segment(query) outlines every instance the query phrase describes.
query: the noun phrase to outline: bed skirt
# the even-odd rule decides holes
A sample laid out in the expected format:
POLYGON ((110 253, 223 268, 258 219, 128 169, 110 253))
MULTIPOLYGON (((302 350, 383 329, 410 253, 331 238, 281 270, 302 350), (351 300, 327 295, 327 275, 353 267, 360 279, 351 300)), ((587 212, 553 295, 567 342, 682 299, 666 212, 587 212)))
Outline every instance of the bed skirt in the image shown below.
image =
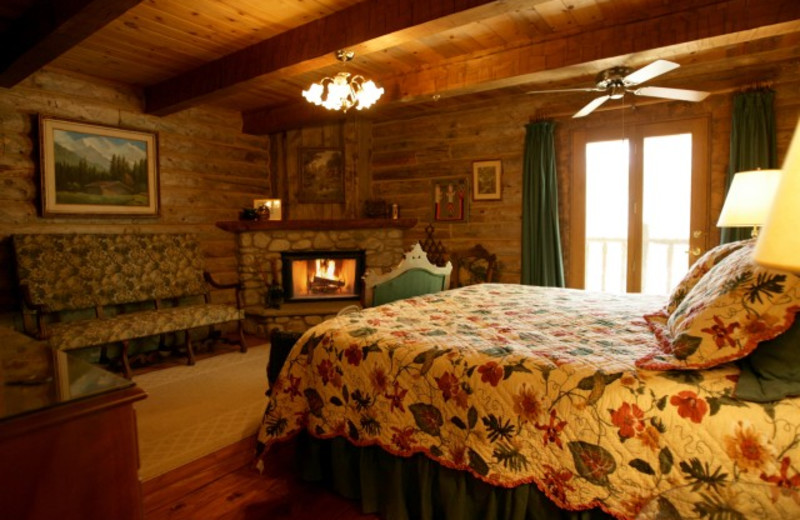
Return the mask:
POLYGON ((465 472, 442 467, 421 454, 406 458, 396 457, 377 447, 358 448, 342 438, 320 440, 302 433, 297 439, 296 452, 299 476, 305 481, 321 483, 343 497, 360 501, 363 513, 376 513, 387 520, 614 520, 610 515, 598 510, 577 513, 560 510, 533 484, 507 489, 492 486, 473 477, 465 472))

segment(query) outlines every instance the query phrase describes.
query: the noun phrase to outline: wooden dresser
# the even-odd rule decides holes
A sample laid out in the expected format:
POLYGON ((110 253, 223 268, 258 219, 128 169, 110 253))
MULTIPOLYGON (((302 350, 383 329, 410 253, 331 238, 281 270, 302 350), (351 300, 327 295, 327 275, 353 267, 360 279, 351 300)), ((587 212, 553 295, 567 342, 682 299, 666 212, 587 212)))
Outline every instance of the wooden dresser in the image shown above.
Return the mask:
POLYGON ((0 513, 3 518, 19 520, 57 519, 62 520, 141 520, 143 516, 141 486, 138 476, 138 451, 134 402, 147 396, 133 382, 63 353, 53 351, 41 343, 9 330, 0 328, 0 513))

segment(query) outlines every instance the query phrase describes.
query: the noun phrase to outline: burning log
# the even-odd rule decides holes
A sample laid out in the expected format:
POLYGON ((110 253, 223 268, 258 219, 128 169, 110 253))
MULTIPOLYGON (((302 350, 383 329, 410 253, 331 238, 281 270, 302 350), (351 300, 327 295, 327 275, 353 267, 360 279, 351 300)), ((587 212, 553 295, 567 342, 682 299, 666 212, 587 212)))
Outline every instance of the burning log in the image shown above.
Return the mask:
POLYGON ((315 276, 309 283, 309 291, 312 293, 330 293, 337 292, 347 284, 344 281, 340 280, 326 278, 318 276, 315 276))

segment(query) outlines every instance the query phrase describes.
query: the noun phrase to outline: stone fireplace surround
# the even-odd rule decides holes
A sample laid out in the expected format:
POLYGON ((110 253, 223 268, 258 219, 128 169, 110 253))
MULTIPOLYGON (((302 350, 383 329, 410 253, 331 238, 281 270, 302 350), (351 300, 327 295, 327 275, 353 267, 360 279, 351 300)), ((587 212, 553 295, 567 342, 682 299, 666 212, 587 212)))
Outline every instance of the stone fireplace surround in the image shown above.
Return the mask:
POLYGON ((245 332, 267 339, 273 330, 302 332, 332 316, 344 307, 358 303, 354 300, 296 302, 284 303, 277 309, 265 307, 267 284, 272 281, 272 261, 276 261, 279 279, 281 275, 281 251, 311 251, 364 249, 366 271, 388 271, 401 261, 404 251, 404 230, 416 225, 416 219, 354 219, 349 220, 268 221, 256 222, 233 221, 217 223, 218 227, 237 234, 238 263, 239 277, 244 289, 243 298, 246 312, 245 332))

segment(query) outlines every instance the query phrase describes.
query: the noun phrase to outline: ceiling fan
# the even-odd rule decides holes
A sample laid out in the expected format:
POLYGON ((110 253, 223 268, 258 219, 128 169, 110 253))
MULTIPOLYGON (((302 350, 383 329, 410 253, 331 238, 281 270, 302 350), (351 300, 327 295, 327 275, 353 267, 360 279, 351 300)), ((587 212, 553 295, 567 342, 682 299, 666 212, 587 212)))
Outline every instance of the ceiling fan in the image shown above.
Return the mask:
POLYGON ((710 92, 651 86, 637 87, 642 83, 679 67, 679 64, 665 60, 657 60, 641 68, 634 70, 624 66, 614 67, 600 72, 595 79, 596 87, 532 91, 527 93, 576 92, 580 91, 605 93, 591 101, 571 117, 576 118, 587 116, 609 99, 620 99, 627 93, 643 96, 697 102, 701 101, 708 96, 710 92))

